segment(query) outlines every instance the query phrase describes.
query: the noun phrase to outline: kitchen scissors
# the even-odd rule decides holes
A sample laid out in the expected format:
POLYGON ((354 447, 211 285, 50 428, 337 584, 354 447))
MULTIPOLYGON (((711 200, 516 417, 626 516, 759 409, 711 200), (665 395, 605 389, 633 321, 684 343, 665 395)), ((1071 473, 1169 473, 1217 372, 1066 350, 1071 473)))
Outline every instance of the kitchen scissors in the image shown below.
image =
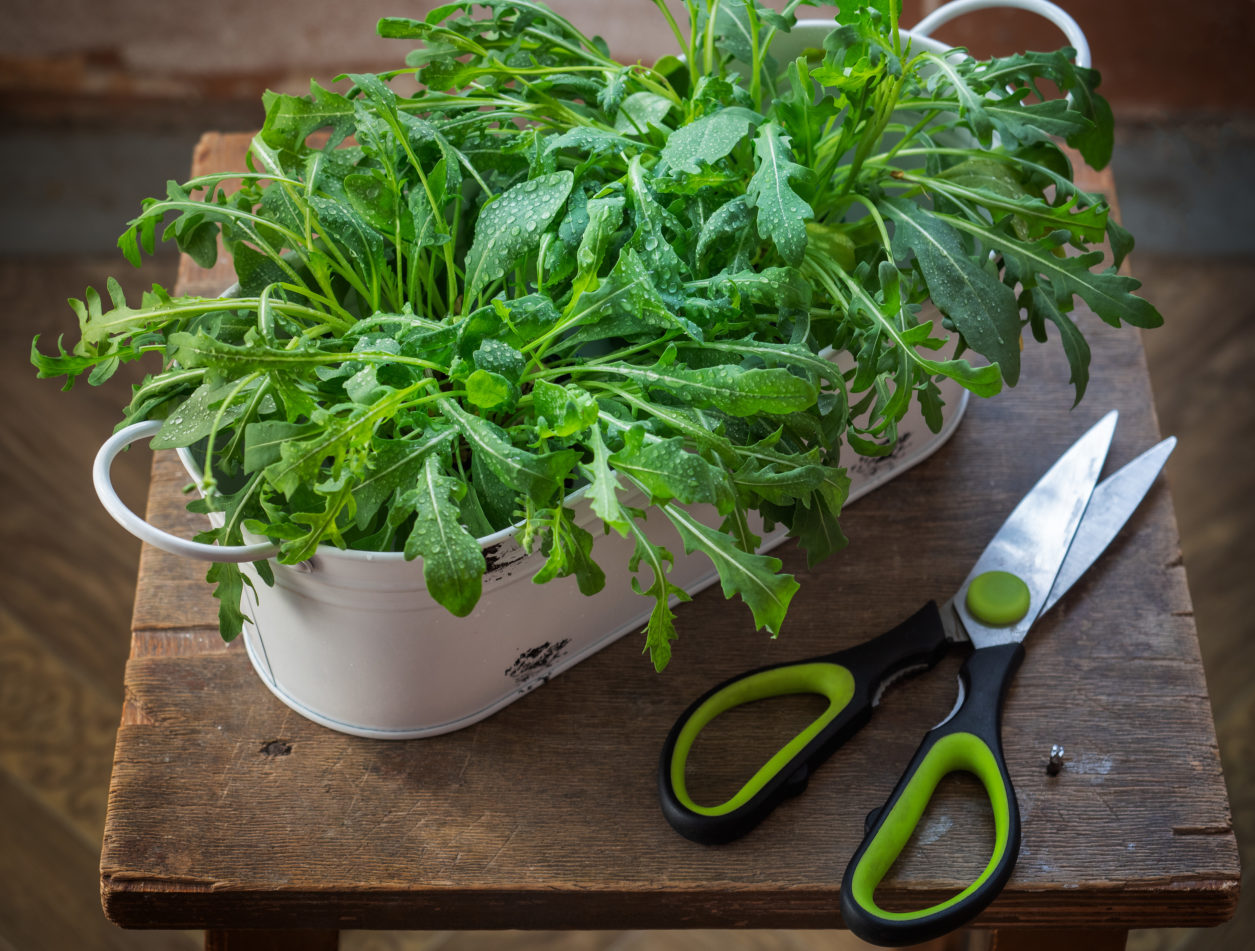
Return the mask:
POLYGON ((980 556, 957 592, 942 605, 932 602, 888 632, 853 647, 819 657, 758 668, 720 683, 695 701, 678 719, 662 747, 658 779, 662 811, 675 829, 692 841, 723 844, 746 834, 782 801, 803 791, 812 772, 867 722, 885 687, 902 676, 933 667, 953 646, 969 642, 974 648, 959 671, 957 700, 950 714, 928 732, 884 805, 867 816, 864 838, 847 866, 840 891, 844 923, 861 939, 894 947, 930 940, 969 922, 994 899, 1011 876, 1019 850, 1021 817, 1001 745, 1001 708, 1006 691, 1025 654, 1021 643, 1034 621, 1053 606, 1108 546, 1148 492, 1177 442, 1172 437, 1160 442, 1101 483, 1097 481, 1114 434, 1118 414, 1112 410, 1069 448, 1018 504, 980 556), (942 778, 957 770, 973 773, 980 779, 992 807, 995 835, 993 854, 977 879, 957 895, 930 907, 907 912, 886 911, 876 904, 874 892, 905 846, 942 778), (820 694, 829 706, 762 766, 728 801, 714 805, 700 805, 691 798, 685 782, 686 759, 700 731, 720 714, 754 700, 795 694, 820 694))

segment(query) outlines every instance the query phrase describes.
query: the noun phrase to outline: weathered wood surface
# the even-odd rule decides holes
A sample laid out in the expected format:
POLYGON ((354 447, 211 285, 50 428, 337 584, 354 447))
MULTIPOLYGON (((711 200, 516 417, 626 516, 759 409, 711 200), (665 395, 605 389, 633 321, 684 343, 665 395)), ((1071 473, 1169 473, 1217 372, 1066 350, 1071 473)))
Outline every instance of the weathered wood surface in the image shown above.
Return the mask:
MULTIPOLYGON (((145 548, 101 867, 105 913, 128 927, 488 928, 839 927, 839 882, 869 809, 880 805, 924 731, 950 709, 958 657, 890 692, 870 725, 814 776, 808 789, 739 843, 711 849, 681 840, 660 816, 653 783, 658 749, 674 717, 707 686, 750 666, 838 649, 892 625, 928 598, 948 597, 1007 512, 1061 450, 1108 407, 1122 409, 1109 469, 1159 439, 1140 341, 1079 313, 1094 350, 1093 380, 1083 406, 1072 412, 1066 366, 1057 348, 1027 344, 1021 385, 991 401, 975 401, 951 442, 927 462, 852 506, 842 520, 852 546, 813 571, 791 544, 778 552, 803 584, 778 641, 754 631, 746 608, 710 589, 677 611, 681 635, 670 670, 656 676, 631 635, 478 725, 447 736, 408 742, 369 741, 335 734, 287 710, 256 679, 241 645, 216 640, 213 603, 198 566, 145 548)), ((1238 861, 1169 492, 1158 484, 1104 559, 1029 636, 1027 657, 1005 705, 1004 741, 1024 820, 1021 858, 1008 888, 978 921, 981 926, 1136 927, 1217 923, 1232 914, 1238 895, 1238 861), (1067 747, 1066 768, 1053 779, 1043 769, 1052 743, 1067 747)), ((987 808, 968 782, 947 782, 881 894, 889 905, 916 906, 942 899, 970 881, 990 850, 987 808)), ((727 729, 695 751, 712 775, 710 795, 747 774, 805 704, 791 702, 726 716, 727 729)), ((171 530, 192 533, 197 519, 182 510, 184 477, 169 453, 155 459, 149 518, 171 530)), ((238 166, 246 137, 206 137, 194 171, 238 166)), ((182 291, 210 291, 230 280, 183 271, 182 291)))

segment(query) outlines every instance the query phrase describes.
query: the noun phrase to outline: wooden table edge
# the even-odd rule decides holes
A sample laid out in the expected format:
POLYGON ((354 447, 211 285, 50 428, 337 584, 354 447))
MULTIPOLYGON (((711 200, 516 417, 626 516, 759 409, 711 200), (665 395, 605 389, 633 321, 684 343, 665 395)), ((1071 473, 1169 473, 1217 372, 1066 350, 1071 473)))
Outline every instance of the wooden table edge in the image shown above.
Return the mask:
MULTIPOLYGON (((528 888, 440 889, 425 883, 422 895, 395 885, 360 890, 348 898, 340 888, 285 890, 280 903, 269 892, 202 880, 144 879, 103 873, 101 879, 102 906, 108 920, 128 929, 173 929, 284 928, 352 929, 367 921, 372 930, 622 930, 695 928, 732 929, 742 927, 781 929, 845 929, 839 910, 839 887, 797 889, 782 906, 777 888, 731 887, 724 893, 693 895, 660 888, 652 890, 587 888, 568 894, 545 887, 528 888), (641 913, 642 904, 654 908, 653 915, 641 913)), ((1146 883, 1135 889, 1114 882, 1103 890, 1052 889, 1068 907, 1068 928, 1214 927, 1232 918, 1241 892, 1239 878, 1201 878, 1182 882, 1146 883)), ((975 927, 994 929, 1059 927, 1059 918, 1040 892, 1021 892, 1022 902, 1007 892, 974 922, 975 927)))

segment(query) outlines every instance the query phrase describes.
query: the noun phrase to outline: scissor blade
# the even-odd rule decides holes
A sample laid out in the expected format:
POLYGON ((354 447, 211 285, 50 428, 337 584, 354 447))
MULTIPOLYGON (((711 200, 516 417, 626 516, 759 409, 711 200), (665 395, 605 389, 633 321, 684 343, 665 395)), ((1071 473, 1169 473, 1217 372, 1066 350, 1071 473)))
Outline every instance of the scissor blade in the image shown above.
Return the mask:
POLYGON ((1169 437, 1145 452, 1099 484, 1095 489, 1080 525, 1041 612, 1045 613, 1060 599, 1097 559, 1117 535, 1149 491, 1176 445, 1176 437, 1169 437))
POLYGON ((1044 606, 1097 483, 1115 428, 1118 413, 1113 410, 1101 419, 1062 456, 1019 503, 981 555, 953 599, 954 608, 975 648, 1021 641, 1044 606), (992 626, 981 623, 966 608, 966 590, 975 577, 990 571, 1006 571, 1018 577, 1029 587, 1030 609, 1019 622, 1004 626, 992 626))

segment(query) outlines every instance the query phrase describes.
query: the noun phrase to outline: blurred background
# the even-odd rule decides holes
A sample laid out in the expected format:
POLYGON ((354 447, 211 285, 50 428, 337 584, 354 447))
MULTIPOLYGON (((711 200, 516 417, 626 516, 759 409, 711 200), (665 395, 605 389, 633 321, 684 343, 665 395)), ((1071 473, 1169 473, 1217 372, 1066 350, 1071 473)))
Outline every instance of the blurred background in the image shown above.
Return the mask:
MULTIPOLYGON (((128 400, 130 378, 123 372, 105 387, 68 396, 35 379, 27 358, 32 335, 64 333, 73 318, 64 300, 116 274, 130 295, 152 283, 173 286, 178 258, 167 247, 136 273, 116 251, 115 240, 143 197, 164 193, 166 179, 186 177, 193 147, 203 130, 244 131, 260 125, 263 90, 303 93, 311 77, 328 84, 339 72, 380 70, 401 64, 406 46, 374 37, 374 22, 383 15, 420 16, 429 0, 220 0, 212 4, 131 0, 0 0, 0 360, 0 559, 0 951, 84 948, 196 948, 197 935, 121 932, 105 920, 99 907, 97 870, 139 547, 102 512, 90 489, 90 459, 128 400)), ((1251 633, 1255 601, 1250 541, 1255 529, 1255 390, 1252 286, 1255 282, 1255 119, 1249 50, 1255 37, 1255 4, 1248 0, 1062 0, 1086 32, 1118 122, 1114 168, 1123 223, 1138 237, 1131 269, 1167 322, 1144 338, 1161 428, 1182 440, 1169 469, 1239 843, 1247 867, 1255 854, 1255 701, 1251 633)), ((856 947, 847 937, 790 932, 635 934, 392 934, 346 933, 344 949, 721 947, 730 949, 856 947)), ((673 44, 648 0, 549 0, 586 33, 602 35, 620 60, 653 60, 673 44)), ((943 27, 937 36, 982 55, 1058 47, 1062 41, 1045 22, 1018 11, 982 11, 943 27)), ((1130 949, 1246 949, 1255 946, 1255 895, 1248 890, 1233 921, 1215 930, 1132 932, 1130 949)), ((141 508, 147 484, 147 455, 136 452, 114 467, 124 499, 141 508)), ((906 0, 902 23, 914 24, 942 0, 906 0)))

